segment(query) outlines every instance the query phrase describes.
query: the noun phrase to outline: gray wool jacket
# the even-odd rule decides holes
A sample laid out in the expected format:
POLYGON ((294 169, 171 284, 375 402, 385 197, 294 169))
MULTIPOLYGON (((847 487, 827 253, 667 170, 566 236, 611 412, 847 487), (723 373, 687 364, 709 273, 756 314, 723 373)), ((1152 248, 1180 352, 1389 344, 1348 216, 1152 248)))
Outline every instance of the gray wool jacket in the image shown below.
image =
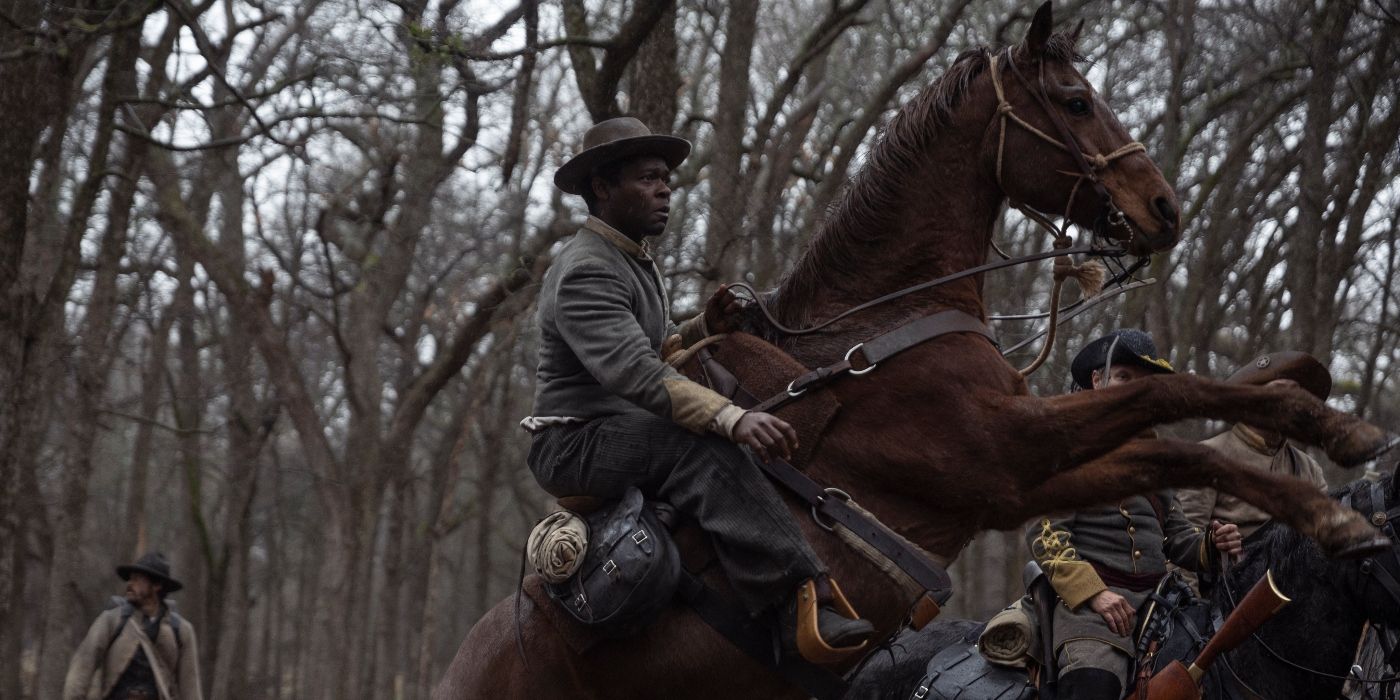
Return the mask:
POLYGON ((597 218, 589 217, 584 226, 567 241, 544 277, 538 305, 540 336, 537 388, 532 416, 521 423, 528 429, 563 419, 585 420, 632 411, 650 411, 698 433, 711 429, 726 435, 742 412, 723 396, 682 376, 659 356, 663 343, 670 335, 681 335, 681 347, 688 347, 706 335, 702 314, 678 326, 670 321, 669 302, 656 265, 643 245, 639 245, 597 218))

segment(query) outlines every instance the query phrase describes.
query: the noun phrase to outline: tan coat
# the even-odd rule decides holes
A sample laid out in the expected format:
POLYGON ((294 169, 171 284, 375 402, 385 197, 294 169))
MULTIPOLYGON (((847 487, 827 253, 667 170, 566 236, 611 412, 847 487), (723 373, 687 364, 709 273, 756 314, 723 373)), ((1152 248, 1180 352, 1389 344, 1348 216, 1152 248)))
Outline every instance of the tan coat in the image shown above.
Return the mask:
MULTIPOLYGON (((1276 449, 1270 449, 1259 435, 1245 426, 1237 425, 1231 430, 1206 440, 1202 443, 1241 463, 1268 472, 1298 477, 1310 482, 1325 490, 1327 486, 1320 465, 1303 451, 1286 442, 1276 449)), ((1272 519, 1266 512, 1232 495, 1208 488, 1182 489, 1178 494, 1184 514, 1196 526, 1206 528, 1212 519, 1237 525, 1243 537, 1248 537, 1272 519)))
POLYGON ((93 675, 100 672, 99 694, 93 697, 103 698, 110 692, 144 642, 148 648, 147 655, 151 659, 150 649, 154 649, 156 656, 152 661, 161 700, 202 700, 196 638, 192 625, 181 617, 177 643, 171 615, 167 613, 162 619, 154 645, 139 627, 143 614, 138 610, 130 616, 118 634, 117 626, 121 624, 122 609, 118 607, 104 611, 94 622, 71 660, 64 686, 63 700, 84 700, 88 698, 93 675))

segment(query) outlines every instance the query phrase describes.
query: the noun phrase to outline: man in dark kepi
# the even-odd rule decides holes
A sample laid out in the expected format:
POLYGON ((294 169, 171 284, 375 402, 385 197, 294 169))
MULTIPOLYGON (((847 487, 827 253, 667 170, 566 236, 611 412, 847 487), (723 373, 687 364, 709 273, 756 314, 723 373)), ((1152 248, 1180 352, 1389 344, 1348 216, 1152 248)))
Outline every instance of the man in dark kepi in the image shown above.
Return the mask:
MULTIPOLYGON (((1220 552, 1240 552, 1239 531, 1231 524, 1209 532, 1189 524, 1171 490, 1127 498, 1114 503, 1031 521, 1026 534, 1032 555, 1046 573, 1061 603, 1054 606, 1052 639, 1059 670, 1058 697, 1095 700, 1118 700, 1127 685, 1134 652, 1135 613, 1166 572, 1167 560, 1191 571, 1208 570, 1217 565, 1220 552)), ((1076 390, 1097 390, 1174 370, 1158 353, 1150 335, 1134 328, 1115 331, 1086 345, 1072 361, 1071 372, 1076 390)), ((1151 434, 1136 439, 1155 439, 1151 434)))
MULTIPOLYGON (((785 505, 754 459, 790 458, 798 438, 790 424, 765 412, 746 412, 717 393, 682 376, 661 358, 662 344, 688 347, 707 335, 731 330, 743 305, 724 287, 714 294, 703 313, 677 326, 671 322, 666 287, 646 240, 664 232, 670 215, 671 173, 688 156, 692 145, 682 138, 654 134, 638 119, 622 117, 599 122, 585 133, 583 150, 559 167, 553 182, 564 192, 582 196, 590 215, 580 229, 565 243, 544 278, 539 300, 540 337, 537 391, 532 415, 521 422, 533 435, 528 464, 542 487, 553 495, 617 498, 631 485, 693 517, 713 541, 717 555, 741 603, 751 615, 792 610, 798 589, 813 580, 818 597, 817 627, 824 643, 834 649, 860 646, 874 630, 868 622, 842 616, 835 610, 831 582, 785 505)), ((782 616, 791 633, 791 612, 782 616)))
POLYGON ((99 615, 71 660, 63 691, 63 700, 80 700, 88 698, 94 674, 99 673, 99 698, 106 700, 200 700, 202 696, 195 633, 191 624, 169 609, 165 598, 184 586, 171 575, 169 566, 163 554, 152 552, 141 557, 137 562, 116 567, 117 575, 126 582, 123 602, 99 615))

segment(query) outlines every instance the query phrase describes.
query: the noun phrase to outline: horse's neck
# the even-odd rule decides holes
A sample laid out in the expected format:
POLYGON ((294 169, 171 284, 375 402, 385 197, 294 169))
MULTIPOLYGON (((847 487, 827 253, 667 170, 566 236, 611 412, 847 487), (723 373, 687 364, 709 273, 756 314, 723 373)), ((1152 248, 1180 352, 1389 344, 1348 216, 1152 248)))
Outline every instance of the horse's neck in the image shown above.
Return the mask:
MULTIPOLYGON (((883 152, 896 147, 884 139, 877 143, 866 166, 859 172, 789 277, 779 289, 778 299, 785 322, 811 326, 856 305, 918 283, 971 268, 984 262, 991 232, 1001 207, 1002 193, 984 172, 978 156, 985 124, 977 116, 967 116, 945 128, 920 154, 896 159, 883 152), (901 172, 889 166, 895 161, 915 164, 901 172)), ((981 316, 980 278, 972 277, 928 290, 873 308, 816 335, 786 337, 782 346, 807 365, 830 361, 830 355, 900 322, 949 307, 981 316)), ((970 112, 980 113, 972 100, 970 112)))

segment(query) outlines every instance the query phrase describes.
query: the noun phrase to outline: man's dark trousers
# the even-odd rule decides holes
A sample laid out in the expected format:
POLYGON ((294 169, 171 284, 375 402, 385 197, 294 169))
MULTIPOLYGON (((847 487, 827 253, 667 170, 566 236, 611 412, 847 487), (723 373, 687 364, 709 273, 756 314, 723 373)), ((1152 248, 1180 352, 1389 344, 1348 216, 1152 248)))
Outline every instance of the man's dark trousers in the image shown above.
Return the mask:
POLYGON ((619 498, 628 486, 636 485, 647 497, 663 500, 699 522, 700 528, 710 534, 720 563, 748 612, 757 615, 793 594, 802 582, 824 571, 785 505, 748 451, 714 434, 697 435, 664 418, 645 412, 631 412, 593 419, 585 423, 550 426, 535 434, 528 462, 542 488, 556 496, 584 495, 603 498, 619 498))

